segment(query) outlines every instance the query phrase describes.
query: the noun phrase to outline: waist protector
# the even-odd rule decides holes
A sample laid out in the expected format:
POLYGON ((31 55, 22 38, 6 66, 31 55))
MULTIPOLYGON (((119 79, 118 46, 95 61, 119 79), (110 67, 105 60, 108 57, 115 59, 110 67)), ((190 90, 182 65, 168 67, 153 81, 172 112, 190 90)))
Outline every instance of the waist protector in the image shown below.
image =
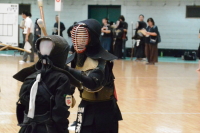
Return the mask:
POLYGON ((106 86, 104 87, 99 91, 97 92, 89 92, 85 90, 84 89, 81 93, 81 98, 84 100, 94 102, 98 102, 111 100, 114 93, 114 89, 106 86))

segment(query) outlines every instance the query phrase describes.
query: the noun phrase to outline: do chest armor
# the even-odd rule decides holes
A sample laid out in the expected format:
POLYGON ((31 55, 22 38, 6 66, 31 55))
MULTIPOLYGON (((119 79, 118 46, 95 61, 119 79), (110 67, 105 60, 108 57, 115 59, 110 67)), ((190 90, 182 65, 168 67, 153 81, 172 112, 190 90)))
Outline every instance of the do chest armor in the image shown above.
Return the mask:
MULTIPOLYGON (((90 88, 83 87, 83 90, 80 90, 81 96, 82 99, 88 101, 97 102, 102 101, 106 101, 111 100, 111 96, 112 97, 114 93, 114 89, 109 87, 103 86, 103 85, 94 90, 88 89, 90 88)), ((87 58, 84 63, 83 67, 77 67, 76 65, 76 69, 82 71, 85 76, 89 76, 90 73, 95 69, 99 69, 99 67, 104 65, 104 69, 105 67, 105 63, 103 64, 97 60, 94 60, 88 57, 87 58)), ((96 80, 98 80, 97 78, 96 80)))

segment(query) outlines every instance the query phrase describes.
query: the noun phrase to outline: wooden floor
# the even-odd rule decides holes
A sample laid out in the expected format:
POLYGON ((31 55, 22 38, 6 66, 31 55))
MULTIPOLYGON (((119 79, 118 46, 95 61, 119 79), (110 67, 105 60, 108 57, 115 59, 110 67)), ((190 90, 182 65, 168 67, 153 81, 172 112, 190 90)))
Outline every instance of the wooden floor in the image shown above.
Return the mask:
MULTIPOLYGON (((160 63, 155 66, 147 66, 143 63, 130 61, 115 61, 114 72, 116 79, 116 85, 119 99, 118 103, 122 112, 124 120, 120 122, 119 133, 200 133, 200 73, 196 72, 197 64, 169 63, 160 63)), ((0 56, 0 86, 1 90, 0 95, 0 133, 17 133, 20 128, 15 125, 17 124, 15 114, 15 103, 18 98, 18 94, 21 84, 12 78, 12 75, 19 71, 19 70, 33 64, 26 64, 20 65, 18 62, 22 57, 4 57, 0 56)), ((71 113, 69 120, 71 121, 75 120, 77 107, 70 109, 71 113)), ((78 102, 80 101, 77 90, 75 96, 78 102)))

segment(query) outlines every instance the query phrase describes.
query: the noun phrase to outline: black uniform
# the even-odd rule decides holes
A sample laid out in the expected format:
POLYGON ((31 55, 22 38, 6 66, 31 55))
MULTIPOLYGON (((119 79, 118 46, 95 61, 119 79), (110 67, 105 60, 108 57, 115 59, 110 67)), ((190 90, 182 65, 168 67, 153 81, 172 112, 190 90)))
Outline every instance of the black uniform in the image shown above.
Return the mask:
MULTIPOLYGON (((127 58, 126 57, 126 53, 127 55, 126 50, 126 42, 128 39, 126 35, 127 35, 127 31, 126 33, 125 31, 122 39, 123 40, 122 43, 123 59, 127 58)), ((128 23, 124 21, 123 22, 123 29, 129 30, 128 29, 128 23)))
MULTIPOLYGON (((60 36, 63 36, 63 33, 62 32, 66 29, 64 24, 61 22, 60 23, 60 36)), ((54 25, 55 28, 58 28, 58 24, 57 21, 54 25)), ((52 35, 58 35, 58 30, 55 34, 53 31, 52 35)))
POLYGON ((117 56, 120 60, 122 57, 122 48, 123 44, 122 46, 123 40, 124 39, 122 39, 124 34, 123 25, 123 24, 124 23, 120 22, 118 27, 116 29, 115 34, 115 40, 116 38, 114 45, 114 52, 113 52, 115 56, 117 56), (117 30, 118 32, 117 34, 116 32, 117 30))
MULTIPOLYGON (((101 42, 102 47, 109 52, 110 52, 111 45, 112 43, 112 32, 108 33, 103 33, 103 35, 102 35, 100 40, 101 42)), ((106 27, 108 28, 106 29, 111 31, 111 28, 109 24, 108 23, 106 27)), ((105 27, 104 25, 103 27, 105 27)))
POLYGON ((85 88, 80 90, 80 96, 82 100, 79 106, 77 118, 76 133, 118 133, 118 121, 123 119, 122 118, 120 111, 118 107, 116 98, 115 94, 114 77, 112 70, 113 64, 112 60, 118 58, 103 49, 99 41, 99 37, 101 32, 101 26, 96 20, 91 19, 83 21, 79 23, 84 23, 89 30, 90 37, 90 43, 86 46, 86 50, 83 54, 75 53, 68 59, 68 63, 71 62, 73 66, 77 69, 69 68, 70 73, 78 79, 82 83, 85 88), (79 70, 84 68, 89 63, 93 64, 89 68, 84 70, 79 70))
MULTIPOLYGON (((48 131, 48 129, 55 131, 55 133, 68 133, 68 130, 67 130, 69 122, 67 118, 69 117, 69 106, 66 106, 65 101, 65 96, 63 96, 71 93, 70 88, 70 83, 68 77, 64 74, 63 73, 53 70, 48 72, 43 80, 51 94, 55 97, 51 110, 50 109, 50 102, 45 99, 45 97, 41 96, 45 94, 38 92, 37 95, 35 111, 35 118, 32 120, 30 118, 30 121, 25 123, 21 124, 22 128, 20 129, 19 133, 31 133, 31 131, 35 131, 32 133, 53 133, 52 131, 48 131), (45 119, 40 118, 45 122, 39 121, 38 122, 38 123, 42 122, 42 123, 35 126, 35 128, 31 127, 35 123, 31 123, 31 121, 35 121, 37 120, 33 120, 40 115, 44 115, 42 116, 47 118, 45 119), (50 110, 52 112, 52 116, 51 117, 50 110), (53 129, 50 128, 52 127, 53 129)), ((22 96, 20 100, 21 104, 25 106, 25 114, 28 114, 30 94, 30 90, 33 83, 33 79, 37 78, 36 77, 36 73, 34 73, 26 78, 22 85, 21 90, 19 96, 22 96), (22 94, 25 93, 24 97, 22 94)))
POLYGON ((137 37, 140 35, 137 34, 138 30, 145 29, 146 29, 147 25, 144 21, 138 21, 138 25, 139 23, 137 30, 136 28, 135 36, 136 40, 140 40, 140 42, 138 46, 137 45, 137 41, 135 44, 134 49, 134 53, 136 58, 145 58, 145 37, 144 36, 142 37, 137 37))
POLYGON ((51 40, 55 44, 49 56, 39 54, 39 61, 34 65, 30 67, 23 69, 14 76, 14 78, 22 82, 23 82, 20 92, 19 97, 19 101, 21 104, 17 103, 17 117, 19 124, 21 127, 19 133, 69 133, 68 129, 68 125, 69 121, 67 119, 70 113, 68 112, 69 106, 66 105, 65 100, 65 95, 71 95, 70 82, 73 84, 74 81, 79 84, 78 80, 73 79, 71 75, 66 71, 64 69, 68 54, 69 46, 65 39, 59 36, 47 36, 41 38, 37 40, 36 45, 37 50, 39 50, 40 41, 44 39, 51 40), (34 117, 32 118, 27 115, 29 111, 31 92, 32 88, 35 84, 37 80, 37 76, 41 73, 41 78, 38 84, 38 87, 36 95, 34 117), (41 62, 46 59, 47 64, 45 65, 41 62))
MULTIPOLYGON (((39 39, 41 35, 41 29, 37 23, 37 19, 38 20, 37 18, 35 22, 34 33, 34 44, 33 42, 34 46, 38 38, 39 39)), ((35 47, 34 50, 36 53, 35 47)))

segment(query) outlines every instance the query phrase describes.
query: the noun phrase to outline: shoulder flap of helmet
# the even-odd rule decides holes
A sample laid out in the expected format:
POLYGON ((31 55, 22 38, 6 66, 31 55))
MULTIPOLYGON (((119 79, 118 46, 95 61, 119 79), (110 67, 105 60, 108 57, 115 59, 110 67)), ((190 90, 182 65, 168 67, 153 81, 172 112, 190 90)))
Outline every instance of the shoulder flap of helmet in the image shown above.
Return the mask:
POLYGON ((37 71, 35 68, 35 65, 28 67, 21 70, 12 77, 19 81, 24 82, 24 81, 27 77, 31 75, 37 71))

